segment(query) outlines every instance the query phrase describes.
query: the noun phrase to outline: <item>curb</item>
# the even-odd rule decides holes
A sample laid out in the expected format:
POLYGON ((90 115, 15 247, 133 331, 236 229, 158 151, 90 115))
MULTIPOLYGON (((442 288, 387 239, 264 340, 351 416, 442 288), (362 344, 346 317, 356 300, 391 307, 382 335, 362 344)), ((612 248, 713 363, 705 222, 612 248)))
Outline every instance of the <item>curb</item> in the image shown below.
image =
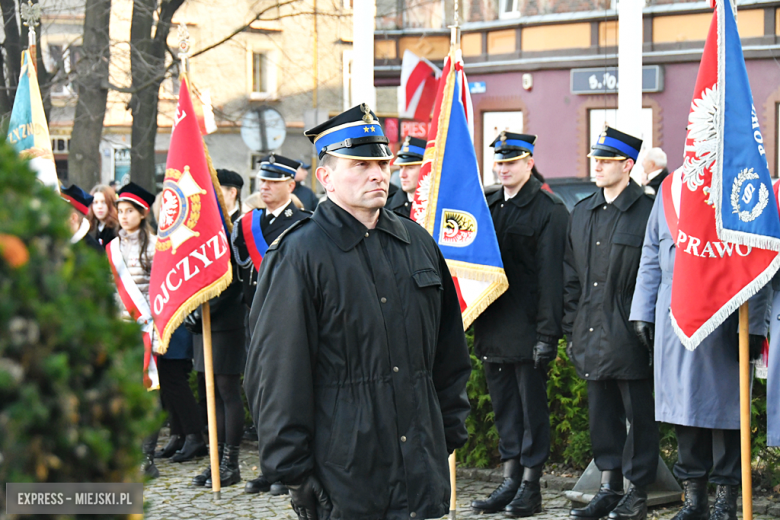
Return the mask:
MULTIPOLYGON (((457 476, 462 477, 489 482, 500 483, 503 481, 503 471, 501 468, 493 469, 486 469, 459 467, 457 469, 457 476)), ((546 474, 541 477, 541 487, 546 489, 564 491, 571 490, 579 479, 572 477, 563 477, 546 474)))

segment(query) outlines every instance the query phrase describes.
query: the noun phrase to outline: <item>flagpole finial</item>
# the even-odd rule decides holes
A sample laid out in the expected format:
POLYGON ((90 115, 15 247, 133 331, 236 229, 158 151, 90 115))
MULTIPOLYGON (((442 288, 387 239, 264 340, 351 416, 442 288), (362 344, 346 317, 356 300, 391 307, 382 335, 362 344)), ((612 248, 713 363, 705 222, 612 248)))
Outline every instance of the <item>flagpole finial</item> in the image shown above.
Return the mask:
POLYGON ((178 27, 179 49, 178 56, 182 63, 182 73, 188 72, 189 63, 188 62, 190 47, 190 35, 186 25, 183 21, 178 27))
POLYGON ((28 27, 28 47, 33 47, 36 42, 36 37, 35 26, 38 25, 41 18, 41 9, 39 4, 33 4, 32 1, 28 0, 27 4, 22 3, 20 6, 21 16, 24 25, 28 27))
POLYGON ((454 20, 453 25, 449 26, 451 30, 451 45, 458 47, 460 46, 460 36, 459 13, 459 0, 454 0, 454 20))

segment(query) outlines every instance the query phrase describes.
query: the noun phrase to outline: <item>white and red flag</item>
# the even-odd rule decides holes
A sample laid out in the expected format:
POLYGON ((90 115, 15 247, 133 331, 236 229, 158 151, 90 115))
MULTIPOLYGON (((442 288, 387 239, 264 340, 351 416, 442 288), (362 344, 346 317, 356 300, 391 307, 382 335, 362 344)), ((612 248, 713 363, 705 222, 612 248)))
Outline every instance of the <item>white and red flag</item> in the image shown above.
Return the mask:
POLYGON ((671 300, 671 321, 683 345, 691 351, 742 304, 763 287, 780 267, 780 222, 756 111, 754 106, 735 18, 731 2, 718 0, 704 50, 691 105, 683 166, 674 173, 680 201, 675 203, 679 219, 676 232, 676 250, 671 300))
POLYGON ((190 95, 189 84, 185 75, 182 80, 164 178, 156 250, 150 278, 149 297, 155 327, 160 337, 159 353, 165 353, 172 333, 189 313, 205 302, 221 293, 232 281, 230 246, 228 240, 230 220, 225 218, 218 181, 206 153, 197 116, 190 95))
POLYGON ((441 70, 424 58, 420 58, 410 51, 406 50, 403 57, 401 76, 401 83, 398 94, 399 118, 411 119, 424 122, 429 122, 436 98, 438 79, 441 75, 441 70))

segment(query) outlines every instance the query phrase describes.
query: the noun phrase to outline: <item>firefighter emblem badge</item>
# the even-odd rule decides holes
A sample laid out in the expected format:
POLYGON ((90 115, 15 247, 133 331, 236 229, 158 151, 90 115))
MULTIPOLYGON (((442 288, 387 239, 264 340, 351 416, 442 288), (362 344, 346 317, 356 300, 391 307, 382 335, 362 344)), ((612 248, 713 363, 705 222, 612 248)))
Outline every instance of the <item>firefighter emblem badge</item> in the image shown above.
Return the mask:
POLYGON ((158 240, 156 246, 157 250, 166 250, 171 248, 174 255, 178 247, 191 237, 198 236, 197 232, 193 231, 200 217, 201 209, 201 203, 200 196, 207 193, 195 181, 189 171, 189 166, 185 166, 184 173, 174 169, 168 169, 166 173, 166 179, 163 185, 162 199, 159 220, 158 240))
POLYGON ((477 233, 477 220, 473 215, 467 212, 458 210, 445 209, 442 211, 441 230, 438 245, 457 247, 465 247, 471 244, 475 240, 477 233))

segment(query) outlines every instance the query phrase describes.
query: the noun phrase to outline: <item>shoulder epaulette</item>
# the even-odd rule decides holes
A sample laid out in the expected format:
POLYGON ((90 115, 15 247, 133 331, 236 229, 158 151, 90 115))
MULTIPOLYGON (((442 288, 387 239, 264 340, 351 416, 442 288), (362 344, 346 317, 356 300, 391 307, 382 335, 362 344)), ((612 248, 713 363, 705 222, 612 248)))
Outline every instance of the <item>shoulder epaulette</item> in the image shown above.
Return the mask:
POLYGON ((298 221, 294 223, 279 235, 268 247, 268 251, 276 250, 281 242, 284 238, 286 236, 309 221, 311 219, 311 215, 307 215, 305 218, 298 221))
POLYGON ((575 203, 574 206, 575 207, 587 200, 591 198, 597 193, 598 193, 598 190, 597 190, 592 193, 584 197, 575 203))
POLYGON ((545 189, 541 189, 540 191, 554 202, 554 203, 559 204, 564 204, 563 200, 556 194, 552 192, 545 189))

